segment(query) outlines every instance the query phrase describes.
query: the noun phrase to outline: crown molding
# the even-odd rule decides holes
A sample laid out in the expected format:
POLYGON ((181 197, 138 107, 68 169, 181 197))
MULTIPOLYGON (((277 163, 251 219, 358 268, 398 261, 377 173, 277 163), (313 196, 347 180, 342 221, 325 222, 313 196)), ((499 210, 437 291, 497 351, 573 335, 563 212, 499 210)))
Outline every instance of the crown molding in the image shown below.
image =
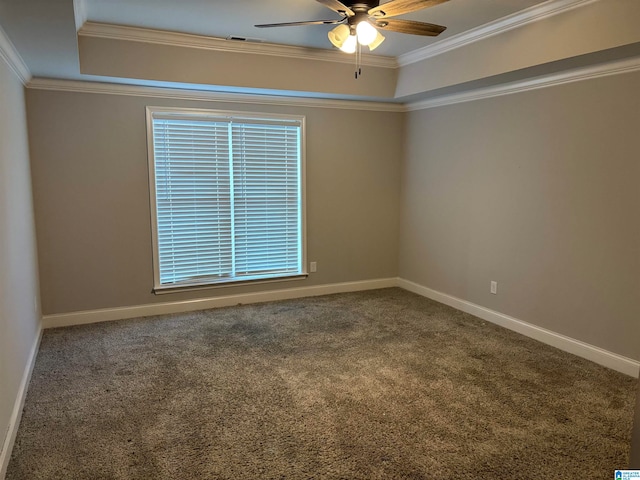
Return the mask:
POLYGON ((0 55, 22 83, 23 85, 27 85, 30 80, 31 80, 32 76, 27 66, 15 47, 2 28, 0 26, 0 55))
POLYGON ((257 105, 293 106, 297 107, 326 108, 369 111, 403 112, 427 109, 518 93, 581 81, 640 71, 640 56, 599 64, 505 84, 403 104, 398 103, 327 99, 236 93, 201 90, 177 89, 171 88, 58 79, 34 78, 25 85, 28 89, 134 96, 215 102, 243 103, 257 105))
MULTIPOLYGON (((90 22, 86 22, 78 32, 79 36, 141 42, 183 47, 195 48, 225 52, 266 55, 282 57, 334 62, 352 64, 354 60, 353 56, 332 50, 253 42, 243 42, 213 37, 175 32, 134 27, 90 22)), ((398 68, 396 58, 363 54, 361 62, 363 66, 367 66, 387 68, 398 68)))
POLYGON ((431 99, 405 104, 405 111, 411 111, 420 110, 449 105, 523 92, 586 80, 640 71, 640 56, 632 58, 583 67, 562 72, 504 84, 455 94, 446 95, 431 99))
POLYGON ((58 79, 34 78, 27 84, 27 88, 37 90, 48 90, 87 93, 107 94, 133 96, 200 101, 242 103, 257 105, 269 105, 356 110, 392 112, 403 112, 406 108, 401 104, 395 103, 296 97, 292 97, 273 95, 248 94, 201 90, 178 89, 171 88, 83 81, 58 79))
POLYGON ((400 67, 421 61, 447 52, 528 24, 548 18, 600 0, 549 0, 542 3, 461 33, 447 38, 430 45, 399 56, 397 60, 400 67))

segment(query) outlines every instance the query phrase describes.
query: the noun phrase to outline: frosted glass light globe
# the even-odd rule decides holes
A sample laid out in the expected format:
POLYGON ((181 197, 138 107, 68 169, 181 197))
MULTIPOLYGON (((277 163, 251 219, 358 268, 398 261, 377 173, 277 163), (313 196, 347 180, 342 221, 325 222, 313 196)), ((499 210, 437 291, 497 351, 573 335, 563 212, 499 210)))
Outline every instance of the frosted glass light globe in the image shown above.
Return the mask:
POLYGON ((376 39, 378 32, 369 22, 365 21, 361 21, 356 28, 357 38, 358 42, 362 45, 368 45, 372 43, 376 39))
POLYGON ((356 36, 352 35, 350 35, 345 41, 340 49, 341 50, 346 53, 350 54, 355 53, 357 42, 356 36))

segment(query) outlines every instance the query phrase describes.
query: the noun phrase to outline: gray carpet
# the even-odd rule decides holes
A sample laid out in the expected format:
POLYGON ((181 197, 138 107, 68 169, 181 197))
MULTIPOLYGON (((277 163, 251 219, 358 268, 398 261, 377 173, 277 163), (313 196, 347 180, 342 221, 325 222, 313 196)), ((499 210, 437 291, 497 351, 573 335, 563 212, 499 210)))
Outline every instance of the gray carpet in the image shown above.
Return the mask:
POLYGON ((615 468, 627 467, 636 380, 400 289, 386 289, 57 329, 45 331, 28 394, 22 420, 6 478, 10 479, 555 479, 610 479, 615 468))

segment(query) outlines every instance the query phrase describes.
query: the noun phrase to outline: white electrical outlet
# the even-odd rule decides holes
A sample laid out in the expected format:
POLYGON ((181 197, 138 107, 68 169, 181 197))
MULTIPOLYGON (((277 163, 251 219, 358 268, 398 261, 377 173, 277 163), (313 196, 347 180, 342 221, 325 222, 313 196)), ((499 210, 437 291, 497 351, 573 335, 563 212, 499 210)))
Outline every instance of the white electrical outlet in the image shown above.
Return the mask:
POLYGON ((490 293, 493 294, 497 294, 497 282, 495 281, 491 281, 490 286, 490 293))
POLYGON ((311 273, 315 273, 317 270, 317 262, 310 262, 310 271, 311 273))

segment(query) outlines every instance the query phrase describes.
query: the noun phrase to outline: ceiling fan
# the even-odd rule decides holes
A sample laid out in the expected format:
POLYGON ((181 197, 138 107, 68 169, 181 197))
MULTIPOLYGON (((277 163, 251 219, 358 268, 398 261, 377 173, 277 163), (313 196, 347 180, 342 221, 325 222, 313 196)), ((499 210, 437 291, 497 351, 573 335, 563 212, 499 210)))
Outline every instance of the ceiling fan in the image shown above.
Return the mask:
POLYGON ((386 3, 380 4, 380 0, 316 0, 320 3, 339 14, 342 18, 334 20, 307 21, 254 25, 259 28, 314 25, 339 25, 328 33, 329 39, 333 45, 347 53, 354 53, 358 45, 367 45, 371 51, 377 47, 386 39, 381 34, 379 30, 426 36, 437 36, 447 28, 439 25, 408 20, 390 18, 437 5, 449 0, 392 0, 386 3))

